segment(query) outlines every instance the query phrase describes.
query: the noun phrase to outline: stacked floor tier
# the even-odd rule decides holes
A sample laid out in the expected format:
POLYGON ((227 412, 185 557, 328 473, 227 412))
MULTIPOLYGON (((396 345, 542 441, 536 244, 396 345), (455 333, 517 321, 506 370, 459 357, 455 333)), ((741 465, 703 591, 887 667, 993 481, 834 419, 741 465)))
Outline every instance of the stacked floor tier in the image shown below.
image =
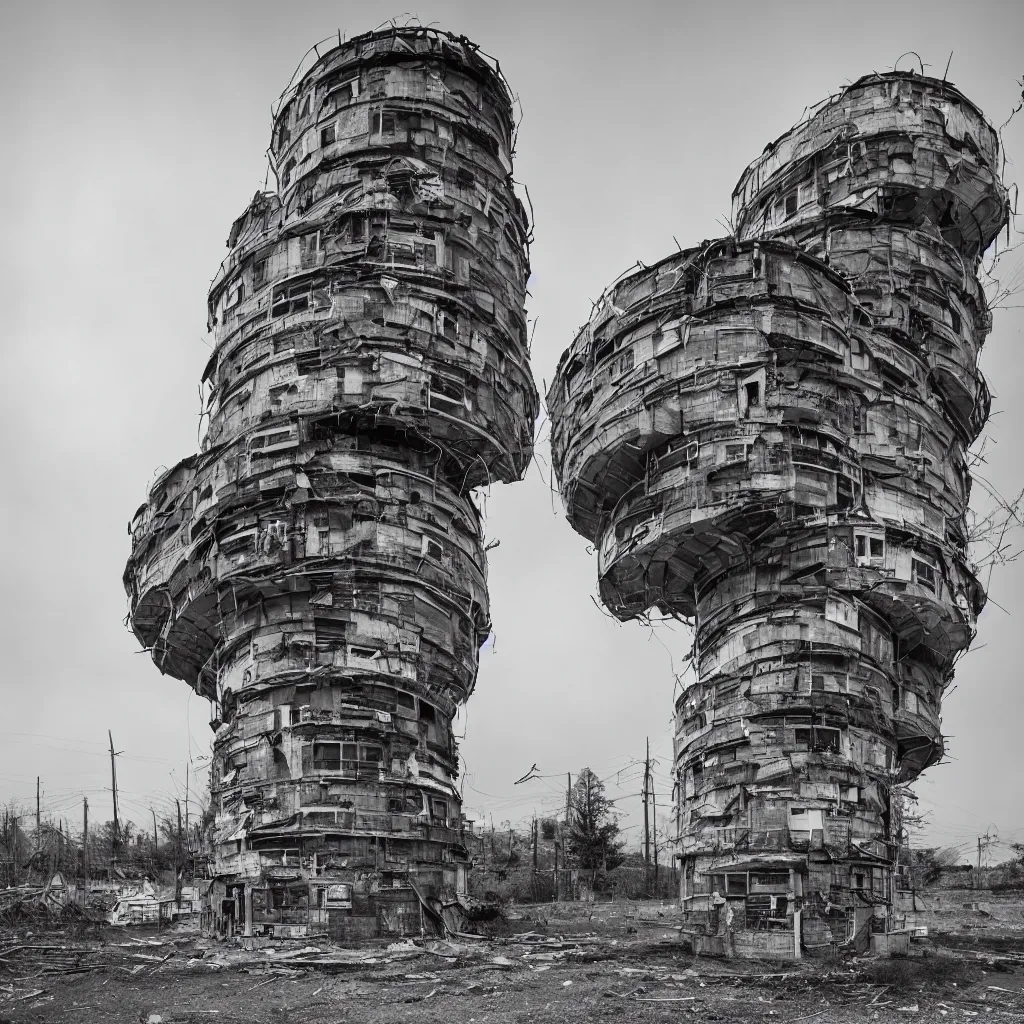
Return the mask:
POLYGON ((208 427, 202 450, 160 477, 132 524, 133 552, 125 574, 134 631, 162 669, 214 701, 212 872, 216 880, 211 922, 222 930, 296 935, 325 930, 344 940, 416 932, 465 891, 469 841, 457 791, 458 756, 450 722, 475 685, 479 647, 490 632, 482 523, 470 491, 490 482, 519 480, 530 462, 537 395, 529 370, 524 311, 528 225, 511 180, 512 112, 508 91, 496 68, 469 41, 430 29, 388 29, 328 49, 283 95, 275 111, 271 155, 279 188, 257 195, 231 228, 228 255, 210 288, 209 316, 216 347, 204 374, 208 427))

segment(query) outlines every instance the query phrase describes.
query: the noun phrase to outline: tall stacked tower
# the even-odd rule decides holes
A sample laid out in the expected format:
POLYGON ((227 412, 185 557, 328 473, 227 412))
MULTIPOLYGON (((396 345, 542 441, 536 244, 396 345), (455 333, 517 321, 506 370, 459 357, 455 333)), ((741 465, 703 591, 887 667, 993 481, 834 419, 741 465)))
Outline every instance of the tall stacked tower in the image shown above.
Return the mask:
POLYGON ((976 273, 980 256, 1007 221, 1007 199, 998 175, 998 139, 979 111, 947 82, 898 73, 867 76, 821 105, 745 171, 734 193, 736 237, 711 242, 630 274, 608 290, 560 363, 548 398, 554 460, 570 523, 597 546, 601 599, 620 620, 652 609, 694 621, 696 678, 676 699, 675 769, 683 902, 702 948, 782 955, 865 939, 892 912, 898 836, 892 815, 892 790, 941 758, 940 702, 958 657, 970 644, 985 595, 969 562, 966 520, 971 482, 965 453, 987 420, 990 398, 976 360, 992 321, 976 273))
POLYGON ((528 366, 525 299, 529 224, 512 184, 513 113, 510 95, 498 68, 465 38, 423 28, 387 29, 325 47, 284 93, 275 111, 270 152, 278 189, 257 195, 229 231, 229 252, 209 291, 209 318, 216 345, 206 370, 208 429, 201 451, 162 475, 130 525, 134 547, 124 576, 132 629, 162 670, 214 701, 212 924, 225 931, 300 935, 328 931, 340 940, 416 932, 440 904, 466 889, 467 852, 452 717, 474 688, 480 646, 490 631, 483 531, 472 489, 522 477, 530 460, 538 397, 528 366))

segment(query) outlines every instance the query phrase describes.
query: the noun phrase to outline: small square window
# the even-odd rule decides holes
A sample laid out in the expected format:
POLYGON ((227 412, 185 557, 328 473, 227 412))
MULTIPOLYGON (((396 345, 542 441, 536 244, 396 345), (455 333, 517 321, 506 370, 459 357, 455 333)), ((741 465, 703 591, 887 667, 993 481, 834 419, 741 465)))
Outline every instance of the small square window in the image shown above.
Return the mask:
POLYGON ((313 764, 314 770, 327 771, 339 771, 341 767, 340 745, 336 743, 313 743, 313 764))
POLYGON ((334 143, 337 137, 337 132, 336 125, 332 123, 322 127, 320 134, 320 145, 322 148, 334 143))
POLYGON ((877 566, 878 562, 884 559, 885 553, 885 538, 868 534, 855 534, 855 545, 856 557, 859 564, 867 564, 868 560, 877 566))
POLYGON ((730 873, 725 875, 726 883, 726 895, 747 895, 748 887, 747 875, 744 873, 730 873))
POLYGON ((417 263, 421 265, 437 265, 437 252, 436 245, 416 242, 414 245, 414 253, 417 263))
POLYGON ((921 559, 917 558, 912 558, 912 572, 914 582, 934 592, 936 589, 936 572, 935 567, 921 559))
POLYGON ((358 79, 354 79, 334 88, 329 94, 329 98, 333 103, 335 111, 348 104, 359 95, 359 86, 358 79))
POLYGON ((840 732, 838 729, 817 727, 812 730, 812 748, 817 751, 830 751, 836 753, 840 753, 840 732))
POLYGON ((376 135, 385 137, 394 135, 396 128, 396 120, 394 115, 381 112, 376 112, 371 115, 371 135, 376 135))

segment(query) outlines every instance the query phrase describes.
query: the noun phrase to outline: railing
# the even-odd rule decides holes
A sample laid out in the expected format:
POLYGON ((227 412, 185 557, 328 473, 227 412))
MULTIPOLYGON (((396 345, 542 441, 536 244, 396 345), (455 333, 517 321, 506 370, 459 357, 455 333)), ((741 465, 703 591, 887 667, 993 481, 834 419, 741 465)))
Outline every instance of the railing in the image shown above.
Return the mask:
POLYGON ((301 256, 300 265, 301 269, 312 269, 323 265, 326 257, 326 252, 323 248, 312 252, 307 252, 301 256))
POLYGON ((454 843, 464 843, 469 836, 462 830, 451 828, 448 823, 449 819, 434 818, 426 821, 419 814, 407 813, 363 812, 338 808, 328 804, 314 805, 305 807, 303 826, 314 828, 321 826, 328 828, 365 832, 403 833, 418 832, 420 838, 428 841, 454 843))
POLYGON ((746 841, 750 834, 750 829, 746 827, 733 827, 717 827, 714 829, 715 843, 716 850, 721 850, 727 848, 735 848, 746 841))
POLYGON ((846 821, 826 820, 822 829, 808 830, 797 830, 786 827, 761 829, 755 827, 737 826, 717 827, 697 833, 685 834, 680 838, 684 852, 691 852, 698 849, 716 853, 740 850, 753 851, 777 851, 792 850, 806 853, 812 846, 813 832, 820 832, 822 845, 846 848, 850 847, 850 826, 846 821))
POLYGON ((738 849, 755 850, 782 850, 787 848, 789 837, 788 828, 756 829, 744 826, 726 826, 702 830, 698 833, 684 833, 680 839, 684 852, 689 852, 699 849, 709 852, 725 852, 738 849))

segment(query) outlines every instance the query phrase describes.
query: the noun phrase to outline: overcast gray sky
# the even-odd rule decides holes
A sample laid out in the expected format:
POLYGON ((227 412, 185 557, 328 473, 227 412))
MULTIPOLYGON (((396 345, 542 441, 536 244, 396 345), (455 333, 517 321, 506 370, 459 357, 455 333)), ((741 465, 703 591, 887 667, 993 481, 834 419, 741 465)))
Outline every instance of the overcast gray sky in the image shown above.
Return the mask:
MULTIPOLYGON (((188 765, 201 785, 210 736, 207 703, 157 671, 126 630, 121 572, 130 546, 126 525, 156 473, 197 448, 198 383, 209 350, 205 327, 205 291, 224 254, 227 229, 265 179, 270 107, 309 45, 339 30, 355 35, 403 13, 409 1, 94 3, 5 3, 1 16, 5 187, 0 191, 4 381, 1 516, 8 547, 1 577, 0 798, 34 802, 36 775, 42 778, 44 812, 80 823, 83 793, 95 818, 109 817, 108 727, 115 739, 124 812, 142 826, 184 792, 188 765)), ((812 104, 865 73, 890 69, 904 51, 915 50, 940 77, 953 50, 949 77, 998 124, 1020 99, 1024 5, 1017 3, 513 3, 427 3, 409 8, 420 20, 469 36, 498 58, 523 107, 515 176, 528 185, 537 219, 529 315, 537 320, 533 368, 540 388, 603 287, 628 266, 725 233, 731 189, 743 168, 812 104)), ((546 451, 524 483, 495 488, 488 499, 491 597, 497 644, 482 653, 477 689, 462 720, 466 812, 512 821, 564 804, 565 773, 592 765, 618 799, 631 840, 641 819, 637 762, 649 735, 657 766, 659 810, 670 802, 672 686, 690 642, 688 633, 615 623, 594 604, 596 563, 549 491, 546 451), (534 762, 548 778, 513 787, 534 762)), ((1024 625, 1023 562, 995 574, 975 649, 964 659, 943 710, 951 760, 930 770, 916 787, 938 844, 967 844, 993 824, 1004 839, 1024 839, 1024 787, 1020 785, 1021 635, 1024 625)), ((1024 392, 1019 351, 1024 311, 999 309, 982 364, 996 394, 987 477, 1007 494, 1023 483, 1024 392)), ((1024 163, 1024 112, 1005 131, 1011 181, 1024 163)))

